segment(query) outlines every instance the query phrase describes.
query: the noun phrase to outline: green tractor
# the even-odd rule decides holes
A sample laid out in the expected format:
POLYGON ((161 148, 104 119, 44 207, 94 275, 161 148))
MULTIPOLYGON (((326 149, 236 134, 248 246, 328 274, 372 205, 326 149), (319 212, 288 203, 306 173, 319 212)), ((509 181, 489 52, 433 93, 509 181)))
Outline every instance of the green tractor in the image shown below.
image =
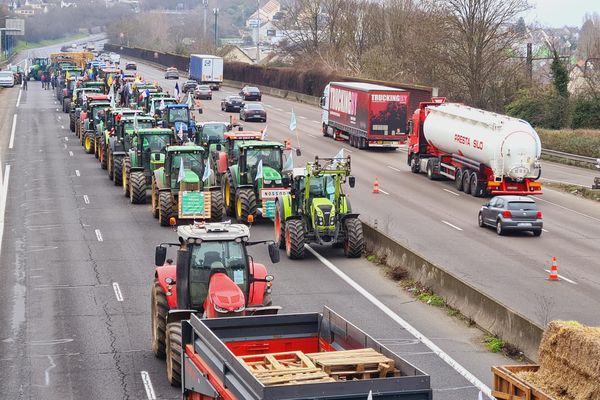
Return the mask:
POLYGON ((275 216, 274 223, 276 242, 280 248, 285 249, 288 257, 292 259, 304 259, 305 243, 314 243, 324 246, 338 246, 343 247, 346 256, 352 258, 360 257, 364 248, 362 225, 357 214, 352 213, 350 202, 342 190, 342 185, 348 177, 349 186, 353 188, 355 184, 355 178, 350 175, 350 157, 344 158, 320 158, 316 157, 314 163, 307 163, 306 168, 295 168, 292 176, 291 193, 277 197, 275 208, 275 216))
POLYGON ((157 169, 164 166, 166 149, 173 141, 173 134, 170 129, 160 128, 149 128, 145 129, 140 129, 132 135, 125 136, 124 144, 127 153, 123 161, 123 171, 122 184, 125 196, 129 197, 132 204, 141 204, 146 203, 146 190, 151 187, 153 172, 157 169))
POLYGON ((284 145, 278 142, 254 140, 233 140, 228 147, 226 158, 220 152, 217 164, 218 171, 221 177, 221 184, 224 200, 225 208, 227 215, 235 216, 240 223, 247 223, 250 215, 252 222, 258 214, 265 218, 273 218, 275 214, 275 199, 280 195, 288 193, 290 189, 283 185, 282 177, 284 145))
POLYGON ((159 219, 160 226, 165 226, 173 224, 172 217, 177 220, 188 219, 198 219, 209 220, 214 222, 221 221, 223 216, 223 198, 214 173, 208 170, 208 177, 204 182, 207 154, 204 148, 190 142, 184 145, 169 146, 166 150, 164 166, 155 170, 152 179, 152 212, 154 217, 159 219))
POLYGON ((37 81, 41 80, 41 74, 47 74, 50 64, 50 60, 47 58, 38 58, 40 57, 31 59, 31 65, 29 73, 27 79, 33 79, 37 81))

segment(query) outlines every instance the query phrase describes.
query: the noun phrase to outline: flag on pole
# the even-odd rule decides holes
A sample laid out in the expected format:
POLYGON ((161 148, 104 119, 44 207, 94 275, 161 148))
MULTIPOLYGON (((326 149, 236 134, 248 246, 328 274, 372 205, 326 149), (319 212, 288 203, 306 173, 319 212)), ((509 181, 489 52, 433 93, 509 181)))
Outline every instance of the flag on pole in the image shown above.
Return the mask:
POLYGON ((177 182, 179 183, 181 181, 185 178, 185 174, 183 158, 182 156, 180 159, 180 166, 178 174, 177 182))
POLYGON ((139 129, 137 117, 138 115, 136 112, 134 115, 134 131, 137 132, 138 132, 139 129))
POLYGON ((257 167, 257 171, 255 179, 256 180, 260 179, 264 177, 263 172, 263 165, 262 160, 260 160, 257 167))
POLYGON ((297 127, 296 117, 294 112, 292 108, 290 123, 289 126, 290 131, 294 131, 297 127))
POLYGON ((166 107, 164 100, 165 99, 161 99, 160 105, 159 106, 159 110, 161 110, 161 111, 165 109, 166 107))
POLYGON ((190 92, 188 92, 187 103, 188 106, 190 110, 193 109, 193 97, 190 92))
POLYGON ((184 142, 183 141, 184 135, 183 130, 183 126, 182 123, 179 127, 179 128, 177 136, 179 137, 180 141, 184 142))
POLYGON ((342 148, 334 157, 334 162, 338 162, 343 160, 344 158, 344 149, 342 148))
POLYGON ((282 170, 285 171, 289 171, 293 170, 293 155, 291 151, 289 151, 289 154, 287 158, 285 159, 284 164, 282 170))
POLYGON ((262 136, 261 140, 265 140, 265 139, 267 136, 267 125, 264 125, 266 126, 262 129, 261 134, 262 132, 262 136))
POLYGON ((180 93, 178 84, 176 81, 174 92, 174 96, 175 98, 179 98, 179 93, 180 93))
POLYGON ((213 173, 211 169, 210 168, 210 157, 208 157, 206 161, 205 167, 202 179, 203 182, 207 181, 212 174, 213 173))

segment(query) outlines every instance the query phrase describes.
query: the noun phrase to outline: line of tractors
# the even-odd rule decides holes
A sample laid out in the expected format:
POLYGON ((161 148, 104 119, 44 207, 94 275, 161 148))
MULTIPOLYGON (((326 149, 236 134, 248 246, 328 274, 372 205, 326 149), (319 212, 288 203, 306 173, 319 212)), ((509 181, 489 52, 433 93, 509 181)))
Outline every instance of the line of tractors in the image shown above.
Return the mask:
POLYGON ((71 130, 79 140, 84 151, 97 158, 99 167, 107 171, 107 176, 133 204, 151 203, 151 212, 161 226, 177 226, 177 242, 160 244, 155 250, 156 267, 151 293, 152 321, 152 350, 157 357, 166 358, 168 381, 179 386, 182 372, 181 322, 194 314, 206 318, 277 313, 280 308, 272 305, 271 288, 273 279, 266 267, 249 256, 247 247, 267 243, 271 262, 279 262, 279 249, 285 249, 288 258, 303 259, 306 244, 341 247, 347 257, 360 257, 364 248, 362 226, 343 190, 344 184, 354 187, 350 157, 317 158, 303 167, 294 167, 294 158, 302 154, 290 144, 265 139, 265 132, 247 131, 235 123, 214 121, 196 122, 189 105, 180 103, 159 87, 136 78, 132 80, 133 92, 129 107, 119 107, 114 89, 107 85, 123 72, 111 66, 101 67, 95 80, 86 79, 85 68, 64 64, 56 67, 60 74, 57 98, 64 103, 63 111, 69 113, 71 130), (250 241, 250 225, 259 219, 273 224, 275 240, 250 241), (176 263, 166 257, 168 247, 177 247, 176 263), (224 221, 235 217, 237 224, 224 221))

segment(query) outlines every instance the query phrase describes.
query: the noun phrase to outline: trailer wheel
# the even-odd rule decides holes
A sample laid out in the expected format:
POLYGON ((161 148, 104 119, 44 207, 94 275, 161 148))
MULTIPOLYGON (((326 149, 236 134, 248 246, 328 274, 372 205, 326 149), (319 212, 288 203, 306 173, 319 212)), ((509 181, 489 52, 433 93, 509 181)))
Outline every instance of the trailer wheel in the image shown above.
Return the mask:
POLYGON ((464 170, 466 171, 463 171, 463 189, 464 193, 469 194, 470 194, 470 174, 468 170, 464 170))
POLYGON ((181 382, 181 355, 182 351, 181 338, 181 322, 176 322, 167 324, 166 339, 167 358, 166 361, 167 376, 169 383, 173 386, 180 386, 181 382))
POLYGON ((275 206, 275 216, 274 220, 275 238, 275 243, 278 245, 279 249, 286 249, 285 232, 285 223, 283 210, 283 206, 277 199, 275 206))
POLYGON ((470 191, 472 196, 477 197, 483 197, 485 191, 484 188, 483 183, 480 181, 478 176, 476 172, 471 173, 471 186, 470 191))
POLYGON ((74 118, 70 118, 69 126, 70 130, 70 131, 74 133, 75 131, 75 122, 74 118))
POLYGON ((170 192, 165 191, 163 192, 159 192, 159 222, 161 226, 169 226, 169 220, 173 213, 173 203, 170 192))
POLYGON ((211 214, 210 221, 214 222, 218 222, 222 221, 223 217, 223 211, 224 207, 223 196, 221 192, 217 190, 210 192, 211 198, 211 214))
POLYGON ((362 224, 358 218, 350 218, 345 220, 346 232, 346 239, 344 245, 344 253, 346 257, 351 258, 357 258, 361 256, 364 248, 364 239, 363 235, 362 224))
POLYGON ((166 324, 166 319, 169 309, 165 294, 159 284, 158 280, 155 278, 151 293, 152 340, 152 350, 156 357, 161 358, 165 358, 166 324))
POLYGON ((295 219, 287 221, 285 227, 285 231, 286 253, 289 258, 294 259, 304 259, 304 252, 305 236, 303 222, 304 221, 295 219))
POLYGON ((130 200, 132 204, 146 204, 146 178, 143 171, 134 171, 129 173, 129 188, 130 200))
POLYGON ((463 191, 463 170, 461 169, 456 169, 455 174, 455 186, 458 191, 463 191))
POLYGON ((106 151, 102 145, 100 145, 99 152, 100 165, 101 169, 107 169, 106 151))

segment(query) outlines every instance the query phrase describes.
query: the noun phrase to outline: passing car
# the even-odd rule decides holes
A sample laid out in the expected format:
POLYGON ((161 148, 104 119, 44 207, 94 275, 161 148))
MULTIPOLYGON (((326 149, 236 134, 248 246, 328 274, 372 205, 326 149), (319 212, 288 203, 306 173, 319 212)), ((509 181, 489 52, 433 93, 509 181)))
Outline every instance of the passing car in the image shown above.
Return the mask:
POLYGON ((125 69, 128 70, 137 70, 137 64, 134 62, 127 62, 125 65, 125 69))
POLYGON ((195 89, 198 85, 197 81, 193 80, 186 80, 182 86, 182 93, 192 92, 193 93, 195 89))
POLYGON ((256 87, 248 86, 244 86, 246 87, 243 87, 239 94, 245 101, 248 100, 254 100, 261 101, 262 98, 260 90, 256 87))
POLYGON ((249 103, 244 105, 240 111, 240 120, 246 121, 257 120, 264 122, 268 121, 267 120, 267 115, 266 111, 264 107, 261 103, 249 103))
POLYGON ((0 71, 0 86, 3 87, 12 87, 15 85, 15 81, 13 72, 9 70, 3 70, 5 71, 0 71))
POLYGON ((239 112, 244 105, 244 104, 241 97, 233 95, 234 96, 229 96, 225 98, 221 101, 221 110, 227 112, 239 112))
POLYGON ((542 213, 538 208, 535 200, 530 197, 524 196, 504 195, 494 197, 487 203, 482 206, 478 215, 478 223, 480 227, 490 226, 495 228, 498 235, 502 235, 510 231, 532 231, 535 237, 542 235, 543 224, 542 213))
POLYGON ((195 88, 194 93, 194 98, 197 99, 205 99, 212 100, 212 91, 209 85, 199 85, 195 88))
POLYGON ((166 69, 164 77, 166 79, 179 79, 179 73, 177 69, 178 68, 170 67, 166 69))

